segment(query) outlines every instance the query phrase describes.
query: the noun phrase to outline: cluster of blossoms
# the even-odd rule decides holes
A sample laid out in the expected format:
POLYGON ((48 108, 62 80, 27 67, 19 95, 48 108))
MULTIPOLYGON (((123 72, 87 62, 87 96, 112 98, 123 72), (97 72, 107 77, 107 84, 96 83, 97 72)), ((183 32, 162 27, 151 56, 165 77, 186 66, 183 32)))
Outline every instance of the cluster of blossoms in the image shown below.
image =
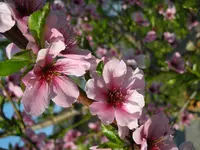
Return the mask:
MULTIPOLYGON (((48 139, 46 133, 42 132, 38 133, 35 133, 32 129, 28 128, 25 132, 25 138, 22 139, 24 143, 23 147, 18 144, 16 144, 13 148, 13 150, 15 149, 24 150, 29 150, 28 145, 31 144, 27 141, 30 140, 31 140, 34 145, 38 148, 42 150, 77 150, 78 148, 80 139, 83 139, 84 136, 86 136, 86 134, 85 132, 81 132, 78 130, 73 129, 68 131, 64 136, 63 138, 52 139, 48 139)), ((90 122, 88 125, 89 129, 93 132, 90 133, 94 134, 92 139, 84 139, 84 141, 82 141, 87 148, 89 149, 90 145, 95 145, 95 144, 108 141, 106 137, 104 136, 102 136, 99 138, 94 137, 96 136, 95 133, 100 131, 101 127, 99 122, 90 122)), ((35 148, 33 148, 33 150, 37 149, 35 148)))
MULTIPOLYGON (((28 22, 30 15, 44 7, 46 0, 21 1, 17 0, 13 1, 9 0, 6 2, 0 2, 0 32, 3 33, 10 30, 13 26, 17 26, 24 36, 28 41, 27 50, 31 49, 36 58, 33 68, 21 79, 25 87, 24 93, 19 85, 19 78, 18 74, 13 75, 6 78, 8 91, 11 97, 20 98, 26 112, 34 116, 39 116, 47 109, 51 100, 59 106, 67 108, 72 106, 79 98, 80 94, 79 88, 71 78, 71 76, 82 77, 88 72, 91 78, 86 83, 85 89, 87 97, 93 100, 89 108, 92 115, 97 115, 103 124, 110 124, 115 123, 118 128, 118 134, 122 139, 126 139, 132 132, 132 139, 141 150, 179 150, 173 141, 172 131, 168 119, 163 112, 163 108, 157 109, 157 114, 149 118, 149 116, 144 116, 145 112, 143 108, 145 105, 144 97, 145 89, 144 72, 140 69, 146 68, 145 59, 145 55, 139 50, 136 52, 132 49, 122 54, 118 54, 115 50, 103 48, 101 47, 97 48, 97 55, 99 59, 95 58, 89 51, 80 49, 76 41, 76 34, 70 23, 70 18, 66 13, 65 5, 62 1, 56 0, 51 7, 45 22, 44 31, 44 45, 41 46, 29 30, 28 22), (103 67, 100 74, 96 71, 99 62, 103 62, 103 67)), ((85 5, 84 0, 73 1, 70 5, 73 9, 69 12, 73 15, 82 15, 89 12, 95 18, 99 18, 94 6, 85 5)), ((39 147, 46 147, 46 149, 56 149, 56 141, 44 142, 45 134, 37 135, 31 130, 27 130, 25 134, 39 147)), ((185 73, 185 61, 177 51, 167 62, 169 69, 181 74, 185 73)), ((62 141, 64 141, 63 149, 78 149, 74 141, 82 134, 74 130, 70 130, 62 141)), ((139 26, 147 27, 150 24, 140 11, 132 15, 132 20, 139 26)), ((164 15, 164 19, 171 20, 175 19, 176 9, 174 5, 165 11, 160 9, 160 14, 164 15)), ((21 51, 15 44, 12 43, 7 46, 6 51, 8 59, 11 59, 13 55, 21 51)), ((152 29, 147 33, 142 42, 147 43, 154 42, 157 38, 156 30, 152 29)), ((176 37, 174 33, 166 32, 163 35, 165 40, 170 44, 175 43, 176 37)), ((161 84, 155 82, 149 89, 150 93, 159 94, 161 84)), ((125 0, 123 4, 130 4, 142 7, 142 2, 135 0, 133 1, 125 0)), ((24 114, 23 119, 26 124, 30 126, 34 123, 29 117, 24 114)), ((91 31, 93 27, 88 24, 81 25, 82 31, 91 31)), ((91 130, 99 131, 99 126, 90 123, 91 130)), ((192 145, 187 143, 186 146, 181 145, 180 149, 188 148, 188 144, 192 150, 192 145)), ((92 38, 89 43, 92 45, 92 38)), ((149 111, 154 112, 149 107, 149 111)))

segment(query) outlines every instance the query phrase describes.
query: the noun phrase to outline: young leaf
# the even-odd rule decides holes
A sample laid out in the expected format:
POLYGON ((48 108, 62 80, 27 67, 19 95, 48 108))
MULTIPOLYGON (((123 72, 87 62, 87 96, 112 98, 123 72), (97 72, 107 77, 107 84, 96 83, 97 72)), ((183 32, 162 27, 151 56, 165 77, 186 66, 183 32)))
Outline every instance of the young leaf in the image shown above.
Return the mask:
POLYGON ((100 61, 97 66, 96 71, 100 77, 101 75, 102 77, 102 73, 103 71, 104 65, 103 61, 100 61))
POLYGON ((100 148, 111 148, 113 150, 119 150, 120 147, 120 149, 125 147, 122 145, 111 142, 107 142, 102 144, 101 144, 97 147, 100 148))
POLYGON ((107 125, 103 125, 102 123, 102 130, 105 136, 112 142, 116 144, 124 146, 124 144, 125 144, 123 140, 121 140, 119 136, 118 135, 118 134, 115 129, 111 126, 107 125))
POLYGON ((7 76, 13 73, 20 71, 20 69, 24 68, 26 65, 30 64, 32 59, 31 58, 31 51, 30 51, 26 50, 28 51, 23 51, 16 54, 12 57, 13 58, 2 62, 0 62, 0 76, 7 76))
POLYGON ((43 48, 45 43, 44 42, 44 32, 46 19, 49 13, 50 9, 50 5, 48 2, 42 9, 35 12, 31 15, 30 16, 28 22, 28 24, 29 28, 35 39, 41 47, 42 48, 43 48))

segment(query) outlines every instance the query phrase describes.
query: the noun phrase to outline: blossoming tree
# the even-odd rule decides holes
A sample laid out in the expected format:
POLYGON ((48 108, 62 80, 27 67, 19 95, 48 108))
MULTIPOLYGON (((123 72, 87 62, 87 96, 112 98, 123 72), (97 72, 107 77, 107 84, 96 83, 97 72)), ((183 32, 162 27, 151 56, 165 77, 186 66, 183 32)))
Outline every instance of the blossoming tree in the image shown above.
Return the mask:
POLYGON ((200 106, 198 101, 200 97, 199 90, 200 80, 199 47, 199 15, 198 11, 199 3, 194 0, 167 1, 161 0, 157 1, 139 0, 65 0, 6 0, 0 2, 0 60, 0 115, 0 137, 11 136, 19 136, 23 144, 15 143, 10 145, 9 149, 58 150, 133 150, 192 150, 200 148, 199 142, 182 140, 178 137, 177 132, 182 131, 191 125, 191 121, 198 119, 200 106), (51 125, 55 128, 49 136, 42 132, 38 133, 34 131, 51 125), (5 109, 6 104, 11 104, 14 114, 8 118, 5 109))

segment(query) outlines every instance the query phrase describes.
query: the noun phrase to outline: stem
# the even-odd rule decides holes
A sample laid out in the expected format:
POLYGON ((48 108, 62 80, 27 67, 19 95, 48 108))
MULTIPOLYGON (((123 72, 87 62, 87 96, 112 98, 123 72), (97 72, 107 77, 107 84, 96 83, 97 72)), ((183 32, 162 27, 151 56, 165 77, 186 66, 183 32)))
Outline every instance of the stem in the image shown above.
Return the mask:
POLYGON ((16 25, 15 26, 10 29, 12 30, 7 31, 4 33, 2 33, 5 37, 15 44, 20 48, 22 49, 26 49, 26 47, 28 43, 28 41, 23 35, 16 25))
POLYGON ((191 95, 187 100, 186 102, 179 112, 180 115, 183 111, 184 113, 184 111, 188 105, 190 101, 191 100, 196 96, 197 92, 198 91, 194 91, 191 95))
MULTIPOLYGON (((54 125, 61 123, 61 122, 69 119, 77 115, 83 114, 81 113, 87 110, 87 107, 83 107, 80 111, 72 110, 69 111, 69 110, 64 111, 57 115, 53 116, 50 117, 43 121, 38 123, 28 127, 32 129, 32 130, 36 130, 47 127, 47 126, 54 125)), ((16 134, 15 130, 14 132, 0 132, 0 138, 6 137, 7 136, 16 134)))
POLYGON ((8 92, 4 87, 2 83, 2 80, 0 76, 0 87, 5 93, 7 98, 12 105, 12 107, 13 107, 16 114, 18 118, 21 122, 23 126, 23 129, 27 128, 26 127, 24 123, 21 115, 19 110, 17 108, 11 97, 9 96, 8 92))
POLYGON ((88 106, 92 104, 93 102, 93 100, 88 98, 84 90, 82 90, 79 86, 79 90, 80 94, 78 98, 78 101, 82 104, 86 106, 88 106))

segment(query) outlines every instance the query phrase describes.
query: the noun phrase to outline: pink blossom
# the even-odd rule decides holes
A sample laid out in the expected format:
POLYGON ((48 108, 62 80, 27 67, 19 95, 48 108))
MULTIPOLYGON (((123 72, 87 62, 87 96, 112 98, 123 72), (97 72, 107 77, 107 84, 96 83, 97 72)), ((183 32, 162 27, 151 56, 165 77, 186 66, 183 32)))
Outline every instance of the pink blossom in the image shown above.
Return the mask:
POLYGON ((53 4, 52 5, 53 10, 59 10, 66 11, 65 3, 61 0, 54 0, 53 4))
POLYGON ((106 57, 111 58, 115 57, 116 58, 120 57, 119 56, 119 55, 116 49, 109 49, 107 53, 106 57))
POLYGON ((3 33, 11 29, 15 24, 15 22, 13 18, 12 17, 12 12, 11 12, 9 7, 6 3, 2 2, 0 2, 0 23, 1 21, 0 28, 0 32, 3 33))
POLYGON ((195 150, 195 149, 194 145, 190 142, 188 141, 183 142, 179 147, 179 150, 195 150))
POLYGON ((156 40, 157 36, 156 37, 156 33, 153 29, 152 31, 149 31, 144 39, 144 42, 151 42, 155 40, 156 40))
POLYGON ((92 25, 88 23, 84 23, 80 26, 82 26, 83 31, 88 32, 92 31, 93 29, 92 25))
MULTIPOLYGON (((43 133, 36 134, 32 129, 28 128, 29 129, 26 129, 25 133, 28 138, 34 143, 32 144, 35 144, 37 148, 42 149, 45 145, 45 141, 44 140, 46 139, 46 135, 47 134, 43 133)), ((30 143, 25 139, 24 139, 25 143, 30 143)))
POLYGON ((54 140, 49 140, 46 142, 45 149, 46 150, 55 150, 56 146, 54 142, 54 140))
POLYGON ((101 58, 105 56, 107 52, 107 49, 100 47, 98 47, 96 53, 97 57, 101 58))
POLYGON ((135 5, 135 4, 139 6, 142 6, 143 4, 141 0, 124 0, 124 4, 125 3, 129 5, 135 5))
POLYGON ((169 68, 175 71, 176 71, 176 72, 181 74, 185 72, 185 64, 184 60, 181 56, 179 52, 175 52, 173 55, 171 60, 169 61, 167 61, 169 68))
POLYGON ((26 112, 23 112, 22 115, 24 123, 28 126, 32 126, 34 123, 34 122, 30 115, 26 114, 26 112))
POLYGON ((59 59, 54 63, 53 57, 54 59, 61 51, 65 49, 65 45, 61 40, 53 42, 48 48, 40 50, 37 57, 36 64, 33 70, 28 73, 22 80, 26 86, 26 89, 22 98, 22 102, 24 105, 25 111, 33 115, 37 116, 43 113, 45 109, 48 105, 51 98, 57 105, 63 107, 70 107, 74 101, 78 98, 79 94, 78 87, 67 77, 64 75, 69 75, 82 76, 85 72, 91 66, 88 62, 75 59, 71 57, 59 59))
POLYGON ((136 22, 137 25, 142 26, 149 26, 149 21, 145 19, 144 14, 140 12, 136 12, 132 15, 132 19, 136 22))
POLYGON ((177 130, 186 126, 189 126, 190 125, 192 120, 194 119, 194 115, 186 110, 182 112, 180 116, 180 121, 175 124, 174 125, 173 127, 177 130))
POLYGON ((81 137, 81 132, 80 132, 77 130, 71 130, 67 132, 64 138, 64 141, 67 142, 74 142, 80 135, 81 137))
POLYGON ((59 38, 63 40, 66 46, 66 49, 70 48, 74 48, 72 47, 75 46, 75 34, 72 27, 70 25, 67 16, 64 12, 60 11, 51 11, 47 19, 46 26, 45 36, 45 40, 50 43, 52 39, 56 37, 57 38, 59 38), (53 38, 51 37, 53 36, 53 38))
POLYGON ((46 27, 45 38, 48 43, 51 43, 52 41, 53 40, 58 39, 64 42, 65 46, 65 49, 61 51, 60 52, 59 56, 69 57, 78 61, 81 61, 86 63, 90 62, 91 64, 93 63, 95 59, 94 56, 92 56, 90 52, 86 50, 81 50, 77 45, 75 38, 76 35, 73 29, 70 25, 66 14, 60 11, 52 11, 49 15, 47 19, 47 23, 46 27))
POLYGON ((11 59, 12 56, 17 53, 21 51, 14 43, 10 43, 6 48, 6 54, 9 60, 10 59, 11 59))
POLYGON ((169 124, 169 122, 167 118, 164 114, 165 113, 160 113, 158 114, 151 117, 153 118, 148 119, 145 124, 136 129, 133 133, 133 139, 136 143, 136 144, 140 145, 140 149, 143 150, 178 150, 173 141, 171 134, 171 130, 169 124))
POLYGON ((140 125, 145 123, 149 118, 150 117, 149 114, 148 114, 146 109, 143 109, 142 114, 139 120, 139 123, 140 125))
POLYGON ((0 2, 0 21, 3 22, 0 27, 0 32, 4 32, 10 30, 15 24, 15 20, 17 24, 22 33, 26 32, 28 27, 27 26, 27 17, 36 11, 43 7, 46 1, 44 0, 8 0, 4 3, 5 2, 0 2))
POLYGON ((77 147, 74 142, 66 142, 63 147, 64 149, 69 150, 77 150, 77 147))
POLYGON ((122 55, 123 60, 125 60, 127 65, 132 67, 134 69, 138 67, 139 68, 144 69, 146 68, 145 61, 145 55, 143 54, 134 54, 134 50, 133 49, 129 49, 129 50, 124 52, 123 57, 122 55))
POLYGON ((166 32, 164 32, 164 39, 170 43, 174 43, 176 37, 174 33, 166 32))
POLYGON ((98 132, 100 129, 100 123, 98 122, 92 123, 94 122, 89 122, 88 125, 89 128, 94 131, 98 132))
POLYGON ((175 18, 176 10, 175 6, 171 6, 170 8, 169 6, 164 14, 165 19, 170 20, 176 19, 175 18))
MULTIPOLYGON (((24 122, 26 126, 31 126, 35 123, 34 122, 31 117, 30 115, 26 114, 27 113, 23 111, 21 115, 22 115, 23 122, 24 122)), ((15 112, 13 115, 13 116, 15 119, 19 119, 18 118, 16 114, 15 112)))
POLYGON ((22 18, 26 16, 29 16, 34 12, 40 9, 45 5, 46 1, 47 0, 13 0, 15 1, 11 0, 7 0, 7 1, 9 5, 12 9, 13 13, 14 11, 14 16, 18 18, 22 18))
POLYGON ((10 97, 12 97, 12 99, 16 101, 20 98, 22 97, 23 93, 23 92, 20 86, 20 82, 21 74, 19 73, 15 73, 11 75, 6 77, 6 85, 5 87, 7 91, 7 93, 4 92, 4 95, 9 94, 10 97))
POLYGON ((189 30, 190 30, 198 25, 199 23, 193 15, 190 15, 188 19, 187 25, 189 30))
POLYGON ((61 53, 60 55, 65 55, 63 56, 69 57, 69 56, 84 61, 91 59, 93 59, 93 56, 91 56, 90 52, 85 50, 82 50, 77 46, 75 38, 76 35, 73 29, 70 25, 68 19, 67 21, 67 16, 65 13, 58 11, 52 11, 49 15, 47 20, 47 24, 46 28, 45 37, 46 41, 49 43, 56 38, 58 38, 64 42, 65 44, 65 48, 61 53))
POLYGON ((160 94, 160 89, 162 85, 161 83, 157 82, 153 82, 149 88, 148 91, 153 94, 160 94))
POLYGON ((117 124, 120 126, 127 126, 132 129, 137 127, 138 123, 138 120, 140 116, 142 111, 142 107, 144 106, 144 97, 142 93, 144 89, 144 84, 143 73, 138 68, 133 72, 131 68, 127 67, 124 61, 120 61, 116 59, 112 59, 106 63, 103 69, 102 77, 97 75, 86 83, 86 92, 88 97, 95 100, 89 107, 90 111, 93 115, 97 115, 103 123, 110 124, 116 119, 117 124))

